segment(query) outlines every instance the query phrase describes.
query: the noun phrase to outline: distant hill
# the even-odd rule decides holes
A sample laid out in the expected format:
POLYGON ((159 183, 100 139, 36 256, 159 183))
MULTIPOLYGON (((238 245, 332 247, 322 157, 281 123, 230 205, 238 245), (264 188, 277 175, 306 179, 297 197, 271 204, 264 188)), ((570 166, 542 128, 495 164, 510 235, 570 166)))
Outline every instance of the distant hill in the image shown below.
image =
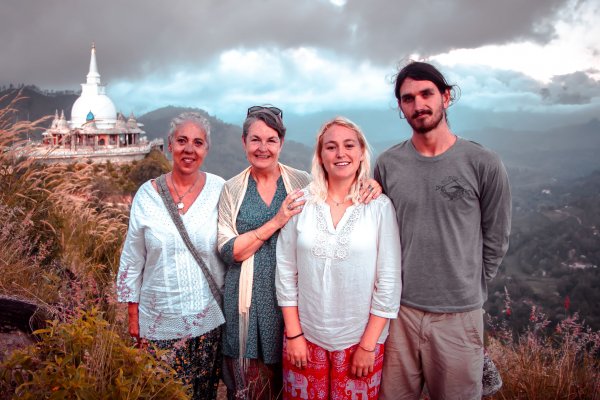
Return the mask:
POLYGON ((515 179, 519 179, 519 184, 523 184, 539 182, 539 179, 526 179, 531 173, 541 174, 547 179, 566 179, 575 178, 587 175, 593 171, 600 168, 598 153, 600 149, 600 120, 593 119, 585 123, 569 125, 541 132, 534 132, 514 131, 498 129, 489 129, 476 132, 467 132, 465 136, 481 143, 497 151, 503 158, 506 165, 515 171, 515 179))
MULTIPOLYGON (((203 169, 227 179, 242 171, 248 164, 241 143, 241 126, 226 123, 200 109, 168 106, 152 111, 139 117, 138 121, 144 124, 143 128, 147 133, 149 139, 162 138, 166 140, 171 119, 181 113, 187 111, 195 111, 207 117, 211 124, 211 148, 204 164, 203 169)), ((286 139, 280 160, 285 164, 308 171, 312 155, 312 149, 300 143, 286 139)))
POLYGON ((43 91, 33 85, 29 85, 18 88, 11 88, 0 91, 0 108, 3 108, 11 102, 20 92, 23 99, 16 105, 19 110, 17 116, 18 120, 28 120, 33 121, 48 115, 53 115, 57 109, 59 113, 64 110, 66 119, 70 119, 71 107, 80 94, 70 91, 59 91, 57 92, 43 91))
MULTIPOLYGON (((600 167, 600 120, 593 119, 585 123, 569 125, 545 131, 523 131, 494 128, 486 128, 475 131, 457 132, 461 137, 477 142, 495 151, 500 155, 508 170, 513 186, 519 187, 534 186, 542 182, 551 182, 555 180, 566 180, 587 175, 600 167)), ((374 143, 374 147, 381 152, 400 141, 394 141, 374 143)))

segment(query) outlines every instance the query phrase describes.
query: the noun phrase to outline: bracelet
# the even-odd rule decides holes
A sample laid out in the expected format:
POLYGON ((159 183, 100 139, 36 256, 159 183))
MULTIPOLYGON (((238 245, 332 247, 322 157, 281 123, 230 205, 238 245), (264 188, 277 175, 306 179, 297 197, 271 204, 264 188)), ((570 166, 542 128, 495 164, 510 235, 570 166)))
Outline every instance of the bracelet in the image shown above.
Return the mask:
POLYGON ((302 332, 299 334, 294 336, 288 337, 290 336, 286 336, 287 341, 288 340, 292 340, 301 337, 299 336, 303 336, 305 334, 302 332))
POLYGON ((372 352, 376 352, 374 351, 377 349, 369 350, 364 347, 359 343, 358 346, 363 350, 367 352, 374 353, 372 352))
POLYGON ((256 229, 254 230, 253 230, 255 237, 260 241, 265 242, 265 240, 261 238, 258 234, 257 229, 256 229))

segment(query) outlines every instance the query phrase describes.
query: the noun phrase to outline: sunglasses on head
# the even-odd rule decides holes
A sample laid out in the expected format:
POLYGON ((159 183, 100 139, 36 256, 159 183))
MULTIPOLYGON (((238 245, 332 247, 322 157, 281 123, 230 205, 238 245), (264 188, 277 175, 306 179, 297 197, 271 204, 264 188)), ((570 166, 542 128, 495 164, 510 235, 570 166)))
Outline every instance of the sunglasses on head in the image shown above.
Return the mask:
POLYGON ((253 106, 249 108, 248 107, 247 116, 247 117, 251 115, 253 113, 264 110, 267 110, 279 117, 282 118, 283 114, 282 110, 276 107, 272 106, 253 106))

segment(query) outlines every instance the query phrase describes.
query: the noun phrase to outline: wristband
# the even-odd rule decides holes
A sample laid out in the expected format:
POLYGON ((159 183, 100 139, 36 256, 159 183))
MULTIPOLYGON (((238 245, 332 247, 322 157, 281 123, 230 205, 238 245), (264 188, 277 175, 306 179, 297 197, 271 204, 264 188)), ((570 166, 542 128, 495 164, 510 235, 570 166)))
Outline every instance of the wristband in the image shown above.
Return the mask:
POLYGON ((258 234, 257 229, 256 229, 254 230, 253 230, 255 237, 260 241, 265 242, 265 240, 261 238, 258 234))
POLYGON ((367 352, 374 353, 372 352, 376 352, 374 351, 377 349, 369 350, 364 347, 359 343, 358 346, 363 350, 367 352))
POLYGON ((289 337, 291 336, 286 336, 287 341, 288 340, 292 340, 304 335, 304 334, 302 331, 300 334, 293 336, 289 337))

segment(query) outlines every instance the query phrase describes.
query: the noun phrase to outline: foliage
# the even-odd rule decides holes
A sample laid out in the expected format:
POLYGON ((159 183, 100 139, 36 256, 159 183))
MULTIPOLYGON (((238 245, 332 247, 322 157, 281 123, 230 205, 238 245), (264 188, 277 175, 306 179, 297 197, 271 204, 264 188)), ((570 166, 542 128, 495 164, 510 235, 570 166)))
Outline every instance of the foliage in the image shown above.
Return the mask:
POLYGON ((15 351, 1 366, 1 388, 5 392, 15 393, 13 399, 187 399, 182 383, 176 379, 173 371, 148 352, 131 347, 118 335, 114 328, 95 308, 88 312, 82 312, 70 322, 61 323, 57 320, 51 321, 48 327, 34 332, 41 338, 36 344, 22 350, 15 351))
MULTIPOLYGON (((487 350, 497 366, 503 380, 503 386, 500 392, 495 395, 492 399, 528 399, 532 400, 559 399, 569 400, 582 399, 600 399, 600 332, 585 326, 577 313, 567 317, 554 326, 536 306, 530 308, 528 329, 516 339, 506 318, 501 320, 493 319, 491 325, 490 336, 487 350)), ((510 315, 511 299, 506 292, 505 303, 505 314, 510 315)))
MULTIPOLYGON (((17 98, 9 106, 0 110, 0 269, 0 295, 23 298, 40 306, 56 318, 47 329, 39 332, 41 340, 36 346, 14 354, 1 369, 4 385, 0 393, 6 395, 17 389, 14 398, 122 398, 181 398, 180 385, 171 379, 165 364, 128 348, 118 334, 126 336, 125 307, 115 301, 115 276, 128 222, 128 208, 111 200, 110 195, 129 196, 138 188, 129 180, 128 175, 134 165, 93 164, 49 165, 37 163, 28 157, 28 142, 20 139, 38 128, 46 120, 14 122, 17 98), (109 194, 100 192, 98 183, 104 180, 109 194), (102 312, 84 313, 80 312, 94 308, 102 312)), ((160 163, 160 155, 153 155, 153 161, 160 163)))
POLYGON ((61 294, 68 299, 67 274, 81 281, 96 283, 86 288, 89 298, 102 298, 112 290, 111 285, 118 267, 120 251, 127 229, 128 209, 112 200, 114 196, 130 197, 140 185, 128 178, 136 168, 149 177, 146 167, 156 166, 152 173, 160 174, 170 169, 169 163, 160 152, 153 152, 145 159, 135 165, 94 164, 54 165, 38 164, 27 158, 27 142, 20 139, 28 133, 37 130, 46 119, 30 122, 24 121, 13 123, 17 104, 20 99, 16 97, 8 107, 0 110, 0 219, 2 223, 0 231, 0 249, 3 255, 0 265, 7 267, 5 274, 0 275, 0 294, 17 295, 34 299, 41 303, 55 303, 61 294))
POLYGON ((136 188, 138 188, 145 182, 150 179, 152 179, 171 170, 171 166, 170 165, 162 153, 156 150, 152 150, 146 158, 137 163, 131 170, 128 175, 129 179, 132 181, 136 188))
POLYGON ((47 193, 40 189, 43 179, 39 174, 39 168, 25 157, 27 152, 21 146, 26 142, 22 139, 29 131, 35 131, 46 120, 42 119, 33 122, 23 121, 13 123, 18 99, 14 99, 4 108, 0 108, 0 249, 2 274, 0 274, 0 294, 40 298, 45 302, 56 301, 56 290, 60 287, 64 271, 56 261, 59 253, 59 246, 56 240, 56 228, 59 224, 52 216, 52 205, 48 198, 47 193))

